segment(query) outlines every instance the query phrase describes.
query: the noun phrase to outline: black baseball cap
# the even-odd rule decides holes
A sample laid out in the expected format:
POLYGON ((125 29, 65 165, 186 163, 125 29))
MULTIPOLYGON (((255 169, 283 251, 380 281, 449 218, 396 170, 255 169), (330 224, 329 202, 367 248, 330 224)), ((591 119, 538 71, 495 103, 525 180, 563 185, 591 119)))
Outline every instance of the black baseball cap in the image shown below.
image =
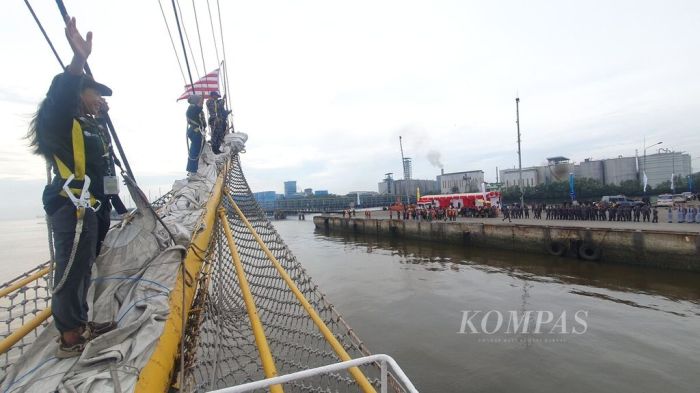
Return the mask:
POLYGON ((94 89, 102 96, 112 96, 112 90, 104 84, 99 83, 95 81, 92 75, 87 75, 87 74, 83 76, 81 89, 90 88, 94 89))

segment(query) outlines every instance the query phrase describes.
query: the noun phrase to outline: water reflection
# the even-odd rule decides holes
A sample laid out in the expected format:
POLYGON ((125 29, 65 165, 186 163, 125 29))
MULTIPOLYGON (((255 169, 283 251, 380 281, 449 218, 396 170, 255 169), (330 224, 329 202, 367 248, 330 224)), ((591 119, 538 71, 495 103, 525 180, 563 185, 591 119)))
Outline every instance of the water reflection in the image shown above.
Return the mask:
MULTIPOLYGON (((459 271, 466 268, 479 270, 489 274, 504 274, 519 280, 546 283, 557 283, 602 288, 613 291, 659 296, 672 301, 687 301, 700 306, 700 273, 668 270, 639 266, 605 264, 552 256, 520 253, 506 250, 470 248, 447 244, 438 244, 422 241, 409 241, 358 234, 332 232, 316 229, 314 235, 316 239, 340 244, 349 249, 365 249, 367 253, 382 253, 400 257, 400 263, 417 267, 430 271, 459 271)), ((632 306, 645 307, 626 300, 582 290, 573 290, 572 293, 584 296, 596 296, 600 298, 632 306)))
POLYGON ((346 234, 314 232, 313 224, 290 221, 274 223, 291 249, 313 278, 372 351, 392 354, 420 390, 426 392, 617 392, 661 391, 696 392, 700 382, 696 360, 700 357, 700 314, 700 275, 632 266, 599 264, 568 259, 498 250, 472 249, 457 246, 346 234), (532 331, 503 334, 460 334, 464 311, 499 312, 504 315, 546 312, 571 315, 581 310, 588 314, 586 334, 536 334, 532 331))

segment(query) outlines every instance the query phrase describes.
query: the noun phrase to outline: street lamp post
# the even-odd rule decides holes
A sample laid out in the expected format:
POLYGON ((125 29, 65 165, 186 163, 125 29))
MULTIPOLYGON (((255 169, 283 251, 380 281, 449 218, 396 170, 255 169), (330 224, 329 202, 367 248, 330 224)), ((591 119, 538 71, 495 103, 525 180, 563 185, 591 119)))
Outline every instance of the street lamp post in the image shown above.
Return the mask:
POLYGON ((520 203, 521 209, 524 205, 524 194, 523 187, 522 170, 521 147, 521 138, 519 118, 519 97, 516 97, 515 101, 516 103, 516 121, 518 137, 517 139, 518 147, 519 172, 519 183, 520 199, 520 203))
MULTIPOLYGON (((662 144, 664 142, 658 142, 649 146, 646 146, 646 143, 644 138, 643 157, 643 170, 642 172, 645 179, 646 177, 646 150, 649 148, 662 144)), ((646 195, 647 190, 646 183, 644 186, 644 192, 646 195)))

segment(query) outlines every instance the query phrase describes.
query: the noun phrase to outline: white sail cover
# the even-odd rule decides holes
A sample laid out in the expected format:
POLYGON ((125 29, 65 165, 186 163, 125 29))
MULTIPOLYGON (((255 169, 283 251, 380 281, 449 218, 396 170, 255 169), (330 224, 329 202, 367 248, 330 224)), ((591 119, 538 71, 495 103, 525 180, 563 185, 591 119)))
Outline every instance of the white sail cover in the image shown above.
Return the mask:
POLYGON ((91 321, 118 321, 118 328, 89 342, 81 356, 67 359, 55 358, 59 334, 52 323, 40 335, 32 346, 10 367, 0 381, 0 392, 106 392, 133 391, 141 369, 148 361, 159 339, 169 312, 169 293, 174 287, 187 246, 199 222, 217 177, 216 162, 242 150, 247 137, 244 133, 227 134, 225 152, 216 156, 207 144, 200 160, 197 175, 174 183, 172 198, 157 211, 174 238, 175 243, 138 194, 138 190, 129 187, 138 210, 109 231, 100 254, 93 267, 93 282, 88 297, 91 321))

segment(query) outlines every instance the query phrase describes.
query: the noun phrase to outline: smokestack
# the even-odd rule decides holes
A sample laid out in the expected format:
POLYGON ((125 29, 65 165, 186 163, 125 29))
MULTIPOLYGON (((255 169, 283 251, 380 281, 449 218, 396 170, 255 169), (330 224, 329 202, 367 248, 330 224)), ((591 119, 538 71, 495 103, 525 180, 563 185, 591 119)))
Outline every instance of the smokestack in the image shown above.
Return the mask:
POLYGON ((444 175, 444 168, 441 168, 441 175, 444 175))

